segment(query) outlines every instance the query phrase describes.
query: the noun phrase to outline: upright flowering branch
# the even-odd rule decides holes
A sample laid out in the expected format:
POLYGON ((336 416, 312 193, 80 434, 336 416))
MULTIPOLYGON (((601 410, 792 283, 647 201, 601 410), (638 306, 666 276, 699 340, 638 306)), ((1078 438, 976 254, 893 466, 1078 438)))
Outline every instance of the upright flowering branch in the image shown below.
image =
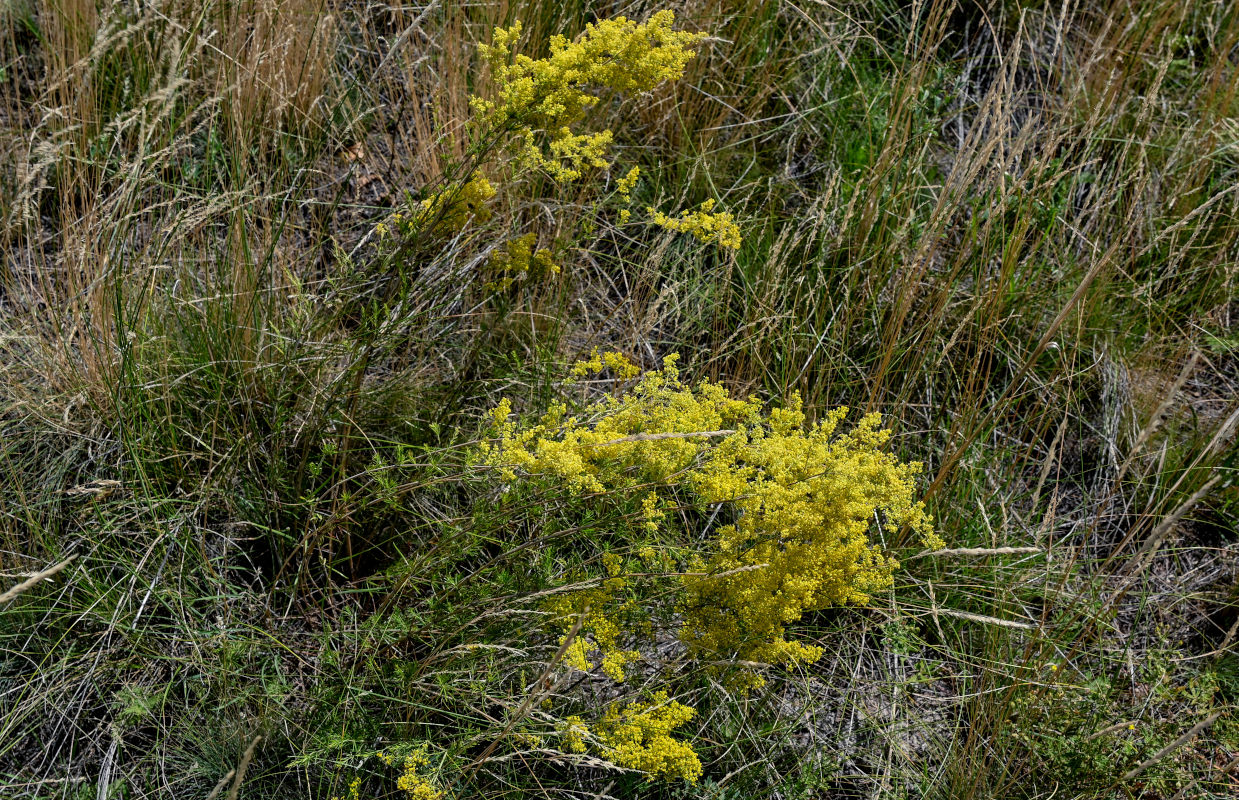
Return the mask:
MULTIPOLYGON (((489 65, 495 89, 489 97, 471 96, 474 151, 468 163, 442 189, 407 212, 398 214, 378 226, 379 235, 428 233, 458 235, 470 221, 488 218, 486 204, 496 192, 484 175, 496 153, 514 146, 518 166, 541 171, 561 185, 577 181, 593 170, 609 170, 614 133, 610 130, 583 131, 588 112, 609 95, 650 91, 662 83, 680 79, 704 35, 674 30, 674 12, 663 10, 640 23, 621 16, 589 24, 576 40, 552 36, 549 56, 538 60, 517 52, 523 28, 519 20, 508 28, 495 28, 491 44, 479 44, 480 56, 489 65)), ((713 211, 715 201, 708 200, 698 209, 675 218, 648 208, 651 222, 671 231, 691 233, 700 240, 734 250, 741 245, 741 233, 730 213, 713 211)), ((534 240, 521 239, 493 264, 500 276, 486 286, 500 290, 523 278, 557 273, 548 250, 537 248, 534 240), (537 257, 540 264, 526 268, 525 250, 537 257)), ((629 204, 640 173, 634 166, 616 181, 617 196, 629 204)), ((623 208, 619 215, 621 224, 631 219, 631 211, 623 208)))
POLYGON ((523 28, 518 20, 511 28, 495 30, 492 44, 478 46, 484 60, 490 65, 496 86, 495 99, 471 98, 480 125, 494 129, 511 128, 520 143, 522 160, 527 165, 540 168, 559 181, 577 180, 587 168, 609 168, 606 158, 614 136, 610 130, 582 134, 576 130, 588 112, 608 92, 646 92, 665 81, 679 80, 702 35, 673 30, 674 13, 661 10, 641 24, 622 17, 591 23, 575 42, 558 35, 551 38, 549 57, 537 60, 515 52, 523 28))

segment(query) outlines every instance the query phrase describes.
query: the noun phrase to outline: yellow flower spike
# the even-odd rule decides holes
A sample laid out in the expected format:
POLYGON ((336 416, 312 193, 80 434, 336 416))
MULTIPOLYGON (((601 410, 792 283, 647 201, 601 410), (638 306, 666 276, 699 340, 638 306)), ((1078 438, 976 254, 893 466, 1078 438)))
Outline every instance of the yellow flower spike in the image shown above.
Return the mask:
POLYGON ((604 567, 608 575, 613 578, 618 576, 622 573, 623 563, 623 558, 614 553, 605 553, 602 557, 604 567))
POLYGON ((642 501, 643 514, 645 519, 644 526, 649 533, 656 533, 659 528, 659 523, 665 518, 666 514, 659 506, 659 500, 658 495, 654 492, 649 492, 642 501))
POLYGON ((633 166, 626 175, 617 181, 617 191, 626 203, 631 200, 631 194, 639 178, 640 172, 640 167, 633 166))

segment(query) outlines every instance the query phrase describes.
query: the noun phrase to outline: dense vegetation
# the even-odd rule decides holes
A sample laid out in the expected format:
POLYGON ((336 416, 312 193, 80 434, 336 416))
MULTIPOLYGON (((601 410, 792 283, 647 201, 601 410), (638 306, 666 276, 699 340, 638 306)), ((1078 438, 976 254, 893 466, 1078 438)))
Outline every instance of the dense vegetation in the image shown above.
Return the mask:
POLYGON ((0 0, 0 798, 416 798, 1196 798, 1239 794, 1239 449, 1239 8, 1223 0, 725 2, 721 0, 358 3, 348 0, 0 0))

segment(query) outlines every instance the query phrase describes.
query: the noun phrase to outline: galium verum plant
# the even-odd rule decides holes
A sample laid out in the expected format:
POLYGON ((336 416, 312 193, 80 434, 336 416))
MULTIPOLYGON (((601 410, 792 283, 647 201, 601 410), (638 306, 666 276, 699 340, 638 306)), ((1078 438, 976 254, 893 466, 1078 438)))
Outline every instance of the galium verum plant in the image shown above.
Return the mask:
MULTIPOLYGON (((577 590, 553 592, 540 608, 561 631, 561 669, 600 673, 622 684, 654 634, 648 620, 658 609, 678 620, 678 635, 688 655, 707 661, 791 666, 818 660, 822 651, 787 634, 805 613, 836 604, 863 602, 890 585, 897 564, 869 540, 874 522, 889 529, 907 525, 931 545, 939 543, 912 486, 920 465, 902 463, 882 450, 889 437, 876 415, 865 416, 848 432, 841 432, 844 408, 809 426, 797 397, 767 410, 757 398, 735 399, 720 383, 683 383, 675 355, 645 374, 622 354, 596 351, 572 370, 573 380, 608 372, 618 381, 616 392, 573 413, 561 402, 527 425, 516 421, 506 398, 492 412, 494 439, 482 447, 482 460, 507 482, 542 482, 575 496, 639 507, 637 534, 707 543, 671 553, 633 546, 645 575, 630 575, 632 561, 616 553, 603 554, 604 575, 577 590), (702 530, 672 531, 675 517, 702 530), (711 512, 671 515, 671 508, 711 512)), ((610 93, 641 92, 681 76, 702 36, 673 30, 674 15, 665 10, 640 23, 620 17, 591 24, 575 41, 554 36, 548 57, 536 60, 518 52, 521 24, 495 31, 492 44, 479 46, 496 88, 490 97, 472 97, 472 155, 436 192, 394 215, 378 230, 381 242, 409 236, 426 242, 459 237, 491 216, 497 155, 511 149, 518 170, 539 171, 560 185, 582 181, 597 171, 611 169, 612 130, 585 131, 587 113, 610 93)), ((696 781, 704 768, 693 746, 671 735, 697 714, 659 689, 641 699, 612 704, 599 720, 568 716, 559 734, 563 747, 658 777, 696 781)), ((502 292, 514 283, 559 274, 560 267, 531 231, 491 246, 486 265, 495 278, 482 288, 502 292)), ((672 216, 647 207, 650 223, 732 250, 741 246, 741 233, 732 216, 708 199, 696 209, 672 216)), ((629 205, 641 171, 633 166, 614 181, 618 198, 629 205)), ((742 687, 760 686, 760 676, 747 666, 731 676, 742 687)), ((434 797, 436 786, 410 777, 403 788, 434 797)), ((632 218, 624 208, 619 223, 632 218)))

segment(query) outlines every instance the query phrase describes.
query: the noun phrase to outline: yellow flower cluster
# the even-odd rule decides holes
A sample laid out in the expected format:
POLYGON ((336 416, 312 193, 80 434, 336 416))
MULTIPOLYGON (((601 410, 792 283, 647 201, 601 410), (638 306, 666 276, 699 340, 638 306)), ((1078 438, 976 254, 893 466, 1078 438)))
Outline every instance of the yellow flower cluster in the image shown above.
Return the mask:
POLYGON ((695 715, 695 709, 670 700, 665 691, 659 691, 647 702, 634 702, 621 709, 616 705, 611 705, 597 727, 596 736, 602 746, 602 756, 618 766, 639 770, 656 777, 678 777, 695 784, 703 771, 699 757, 691 746, 672 737, 670 731, 692 720, 695 715))
MULTIPOLYGON (((838 604, 867 602, 872 593, 890 586, 896 563, 870 544, 868 534, 875 517, 890 531, 907 524, 931 547, 941 547, 922 504, 913 500, 918 463, 904 464, 883 449, 891 434, 881 429, 879 415, 866 415, 850 433, 837 433, 847 409, 839 409, 807 429, 799 397, 765 415, 759 400, 734 400, 722 386, 706 381, 690 388, 680 381, 675 357, 667 357, 661 370, 646 372, 629 392, 593 403, 579 419, 557 405, 536 424, 520 429, 510 419, 511 405, 505 401, 493 412, 499 438, 485 456, 510 481, 522 474, 553 477, 576 492, 605 492, 641 486, 676 486, 688 491, 703 507, 726 506, 730 523, 719 528, 711 553, 699 564, 701 575, 685 576, 682 638, 695 654, 724 654, 768 664, 813 662, 822 651, 785 638, 785 628, 810 611, 838 604)), ((648 522, 658 523, 658 499, 646 496, 642 504, 648 522)), ((578 613, 585 604, 600 604, 602 597, 558 600, 578 613)), ((598 370, 600 358, 596 353, 576 374, 598 370)))
POLYGON ((560 266, 553 261, 551 252, 543 248, 535 250, 537 235, 533 233, 528 233, 507 242, 501 247, 492 252, 490 259, 490 265, 498 279, 487 284, 487 288, 499 290, 506 289, 518 280, 526 278, 537 280, 560 273, 560 266))
MULTIPOLYGON (((642 507, 644 519, 644 526, 649 533, 657 533, 660 524, 666 517, 665 511, 661 508, 659 498, 656 492, 649 492, 642 501, 642 507)), ((640 555, 644 560, 649 561, 653 560, 653 552, 648 548, 643 548, 641 552, 649 555, 640 555)))
POLYGON ((558 35, 551 38, 549 57, 537 60, 515 52, 523 28, 518 20, 510 29, 496 28, 491 45, 478 45, 483 59, 490 65, 497 89, 496 100, 471 98, 483 121, 497 129, 510 128, 523 138, 525 162, 541 167, 558 180, 576 180, 587 167, 607 167, 605 156, 613 139, 610 130, 586 135, 572 131, 605 91, 647 91, 666 80, 677 80, 694 54, 690 47, 699 41, 702 35, 672 30, 674 13, 661 10, 641 24, 621 16, 591 24, 575 42, 558 35))
POLYGON ((422 201, 415 216, 420 224, 429 225, 433 231, 448 235, 459 233, 472 219, 483 223, 490 218, 490 211, 485 204, 497 194, 490 182, 480 173, 473 173, 469 180, 461 185, 450 186, 422 201))
POLYGON ((577 636, 569 645, 563 660, 566 665, 583 672, 592 671, 590 656, 597 651, 602 655, 601 670, 615 682, 623 682, 625 665, 640 658, 640 651, 620 649, 619 639, 623 631, 617 619, 633 609, 631 602, 617 602, 615 595, 627 588, 627 580, 623 577, 622 558, 613 554, 605 554, 603 559, 608 578, 604 580, 601 587, 557 595, 545 604, 544 608, 563 630, 570 630, 579 618, 583 621, 577 636))
POLYGON ((888 532, 908 524, 930 547, 942 547, 922 504, 912 500, 920 463, 903 464, 882 449, 890 437, 877 414, 866 415, 850 433, 835 435, 848 410, 840 408, 806 431, 798 397, 785 408, 772 410, 766 426, 750 428, 742 445, 723 444, 690 479, 697 494, 708 502, 731 501, 737 521, 719 528, 717 551, 706 564, 705 575, 686 577, 686 621, 681 635, 693 651, 734 653, 741 659, 766 663, 810 663, 821 657, 821 649, 785 639, 785 626, 799 620, 805 612, 839 604, 867 602, 872 593, 890 587, 897 563, 883 556, 868 540, 870 525, 879 513, 888 532))
MULTIPOLYGON (((666 690, 654 694, 648 702, 634 702, 621 709, 617 704, 610 705, 593 734, 599 748, 598 754, 618 766, 645 772, 652 777, 680 778, 694 784, 703 772, 699 756, 690 745, 671 737, 672 731, 692 720, 696 713, 694 709, 669 699, 666 690)), ((587 753, 586 737, 591 735, 590 729, 580 716, 572 715, 565 720, 561 730, 565 751, 576 753, 587 753)))
POLYGON ((609 368, 619 380, 627 381, 636 378, 640 373, 640 368, 621 353, 613 351, 600 353, 598 349, 594 348, 589 358, 576 363, 570 373, 573 378, 579 378, 592 374, 598 374, 609 368))
MULTIPOLYGON (((549 57, 537 60, 516 52, 523 28, 518 20, 509 28, 496 28, 491 45, 479 44, 481 58, 490 65, 496 88, 493 98, 470 97, 477 114, 473 123, 481 151, 471 170, 435 194, 375 225, 381 242, 394 233, 427 232, 447 236, 458 234, 472 221, 484 222, 492 215, 487 205, 497 192, 481 171, 511 136, 519 142, 518 163, 544 171, 554 179, 565 183, 580 178, 588 168, 609 169, 608 155, 613 141, 613 131, 578 132, 587 112, 609 92, 646 92, 664 81, 680 79, 703 35, 673 30, 674 12, 663 10, 638 23, 621 16, 590 24, 574 42, 562 36, 551 37, 549 57)), ((499 291, 526 277, 559 272, 548 251, 533 249, 537 238, 527 233, 495 251, 490 263, 501 275, 484 287, 499 291)), ((713 200, 676 219, 650 209, 656 224, 734 249, 740 246, 740 233, 730 213, 713 213, 713 200)), ((618 196, 628 205, 641 171, 634 166, 616 182, 618 196)), ((629 221, 632 211, 622 208, 620 222, 629 221)))
POLYGON ((403 772, 397 780, 397 788, 406 793, 408 800, 443 800, 447 796, 445 792, 434 785, 425 775, 421 774, 430 763, 425 748, 421 748, 412 752, 404 759, 403 772))
POLYGON ((640 167, 633 166, 626 175, 617 181, 617 190, 621 197, 627 202, 631 200, 631 194, 635 186, 640 174, 640 167))
MULTIPOLYGON (((618 397, 607 397, 586 408, 587 421, 568 415, 566 407, 556 403, 536 424, 519 429, 511 419, 511 403, 505 399, 491 412, 499 441, 483 448, 487 462, 499 468, 504 479, 515 480, 517 468, 528 474, 558 477, 573 491, 603 492, 641 482, 665 483, 673 475, 685 471, 712 438, 710 434, 743 423, 757 424, 761 406, 755 401, 733 400, 722 386, 706 382, 692 390, 679 382, 675 356, 666 358, 662 370, 646 372, 631 390, 618 397)), ((593 360, 578 364, 572 373, 577 376, 596 370, 593 360)), ((619 354, 609 354, 604 358, 623 359, 619 354)))
MULTIPOLYGON (((360 800, 360 791, 361 781, 360 777, 356 777, 349 783, 348 792, 346 796, 348 800, 360 800)), ((331 800, 340 800, 339 796, 332 796, 331 800)))
MULTIPOLYGON (((617 181, 617 192, 625 203, 631 202, 631 196, 640 174, 640 168, 635 166, 625 175, 617 181)), ((631 218, 631 211, 625 208, 620 210, 620 219, 621 223, 626 222, 631 218)))
POLYGON ((588 727, 579 715, 570 715, 566 719, 562 729, 565 751, 581 754, 587 752, 585 737, 589 735, 588 727))
POLYGON ((739 248, 742 242, 740 229, 735 223, 732 213, 726 212, 712 212, 715 205, 714 200, 706 200, 697 211, 685 212, 678 218, 668 216, 650 207, 648 211, 653 217, 653 221, 656 225, 672 231, 691 233, 701 242, 716 241, 720 246, 734 250, 739 248))

